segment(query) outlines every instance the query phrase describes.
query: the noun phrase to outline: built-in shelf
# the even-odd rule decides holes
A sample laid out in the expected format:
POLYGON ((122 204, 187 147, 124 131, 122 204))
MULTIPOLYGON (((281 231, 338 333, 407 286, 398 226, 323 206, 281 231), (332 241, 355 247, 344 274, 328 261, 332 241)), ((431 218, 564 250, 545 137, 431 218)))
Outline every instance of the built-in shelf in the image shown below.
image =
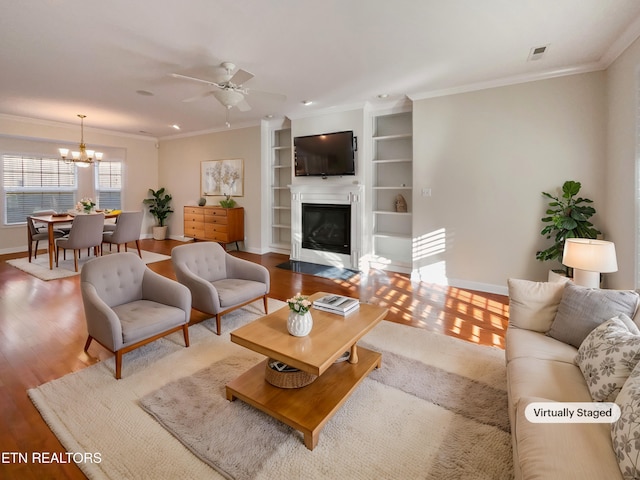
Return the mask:
POLYGON ((290 252, 291 246, 291 197, 288 186, 291 182, 292 148, 291 128, 279 128, 272 131, 271 142, 271 203, 270 207, 271 215, 271 230, 270 247, 279 252, 283 253, 290 252))
POLYGON ((413 164, 412 112, 407 112, 377 115, 373 117, 372 154, 371 164, 372 168, 372 243, 371 267, 382 268, 402 272, 410 272, 412 267, 412 210, 413 164), (399 194, 407 204, 407 212, 394 211, 399 194))

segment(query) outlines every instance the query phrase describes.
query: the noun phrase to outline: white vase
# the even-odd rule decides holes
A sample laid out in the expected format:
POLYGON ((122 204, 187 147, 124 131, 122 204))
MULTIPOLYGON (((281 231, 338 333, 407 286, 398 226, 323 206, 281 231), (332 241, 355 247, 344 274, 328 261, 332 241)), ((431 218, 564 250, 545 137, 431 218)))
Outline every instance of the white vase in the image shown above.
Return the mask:
POLYGON ((301 315, 293 311, 290 311, 287 323, 287 328, 289 333, 294 336, 301 337, 308 335, 311 331, 313 324, 313 320, 310 312, 307 312, 301 315))

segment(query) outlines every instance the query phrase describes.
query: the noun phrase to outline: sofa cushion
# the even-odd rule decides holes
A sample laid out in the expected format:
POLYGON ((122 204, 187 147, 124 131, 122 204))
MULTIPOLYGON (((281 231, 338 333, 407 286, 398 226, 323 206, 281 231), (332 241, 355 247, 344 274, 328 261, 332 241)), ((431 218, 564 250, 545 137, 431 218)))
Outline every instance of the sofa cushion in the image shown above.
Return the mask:
POLYGON ((628 377, 640 359, 640 337, 638 329, 626 315, 621 314, 598 326, 590 333, 579 348, 575 361, 582 371, 594 401, 614 401, 628 377))
POLYGON ((555 361, 521 357, 513 359, 507 366, 507 370, 509 394, 514 405, 523 397, 536 396, 546 398, 551 401, 570 402, 592 402, 591 395, 580 370, 575 364, 555 361))
POLYGON ((509 327, 506 332, 505 349, 506 362, 510 362, 514 358, 528 357, 540 359, 553 360, 567 363, 574 365, 577 352, 576 348, 537 332, 516 328, 509 327))
POLYGON ((620 419, 611 425, 611 436, 613 447, 619 466, 624 478, 640 478, 640 363, 634 368, 615 401, 621 409, 620 419))
POLYGON ((509 324, 516 327, 544 333, 548 331, 556 315, 562 296, 566 282, 536 282, 518 279, 508 279, 509 309, 509 324))
POLYGON ((639 296, 635 291, 612 290, 582 287, 568 283, 564 289, 561 301, 555 318, 547 335, 578 348, 590 332, 597 326, 616 315, 622 313, 631 318, 635 313, 638 303, 639 296))
POLYGON ((525 409, 531 402, 545 402, 550 400, 543 398, 529 397, 520 399, 516 406, 515 425, 512 424, 514 441, 518 455, 517 460, 522 479, 564 480, 569 479, 605 479, 609 480, 622 478, 614 455, 611 450, 610 425, 605 423, 566 423, 562 424, 546 423, 530 423, 525 416, 525 409))

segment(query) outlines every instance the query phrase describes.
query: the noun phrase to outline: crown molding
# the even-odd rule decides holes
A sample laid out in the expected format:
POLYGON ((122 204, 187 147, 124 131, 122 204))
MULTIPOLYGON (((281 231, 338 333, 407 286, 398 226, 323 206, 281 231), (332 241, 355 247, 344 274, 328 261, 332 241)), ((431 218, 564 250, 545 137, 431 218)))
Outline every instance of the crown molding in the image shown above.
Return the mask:
POLYGON ((588 64, 527 74, 501 78, 443 89, 411 94, 407 95, 410 100, 414 101, 452 95, 494 88, 550 79, 565 76, 587 73, 604 70, 606 67, 600 61, 588 64))
POLYGON ((608 68, 628 47, 640 37, 640 17, 635 19, 612 44, 599 61, 604 65, 604 68, 608 68))
POLYGON ((232 127, 217 127, 205 130, 190 132, 159 137, 158 140, 164 141, 191 137, 205 135, 215 133, 225 132, 258 126, 261 126, 261 120, 254 121, 232 124, 232 127))
MULTIPOLYGON (((33 125, 62 128, 78 128, 79 124, 74 124, 62 122, 13 115, 0 113, 0 120, 2 119, 24 123, 33 125)), ((127 133, 91 127, 84 126, 84 131, 113 136, 140 140, 144 140, 156 142, 157 138, 151 136, 127 133)))

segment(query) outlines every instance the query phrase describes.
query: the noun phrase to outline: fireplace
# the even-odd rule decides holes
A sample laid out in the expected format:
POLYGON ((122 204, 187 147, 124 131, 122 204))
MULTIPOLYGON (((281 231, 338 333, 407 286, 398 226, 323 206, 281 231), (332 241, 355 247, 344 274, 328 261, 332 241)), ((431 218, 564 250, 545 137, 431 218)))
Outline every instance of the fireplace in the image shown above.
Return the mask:
POLYGON ((363 232, 366 231, 363 202, 364 188, 359 184, 330 184, 324 182, 303 183, 291 186, 291 259, 312 263, 361 270, 363 241, 363 232))
POLYGON ((302 248, 350 255, 351 251, 351 205, 331 204, 316 204, 302 203, 302 248))

